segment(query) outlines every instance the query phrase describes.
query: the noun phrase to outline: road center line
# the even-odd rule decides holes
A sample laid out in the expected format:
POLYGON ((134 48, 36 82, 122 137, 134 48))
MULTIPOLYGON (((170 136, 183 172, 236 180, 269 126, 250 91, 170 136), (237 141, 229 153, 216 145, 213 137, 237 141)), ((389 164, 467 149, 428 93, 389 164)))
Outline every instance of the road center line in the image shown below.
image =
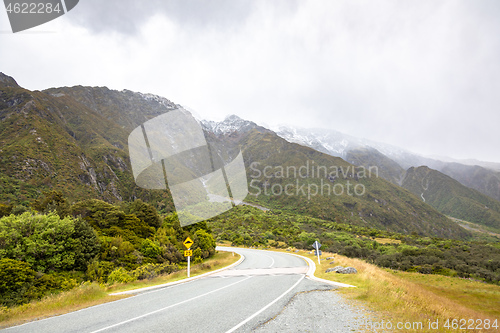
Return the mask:
POLYGON ((250 276, 246 278, 238 281, 217 289, 211 291, 204 294, 200 295, 194 297, 174 304, 142 315, 114 324, 100 329, 92 332, 90 333, 95 333, 104 331, 133 321, 139 319, 143 318, 148 316, 165 310, 191 301, 224 289, 237 284, 241 282, 245 281, 251 278, 253 276, 250 276))
POLYGON ((305 275, 302 275, 298 281, 291 287, 271 302, 255 313, 226 332, 226 333, 230 333, 235 331, 248 322, 264 311, 275 303, 283 297, 298 285, 305 277, 305 275))
POLYGON ((267 267, 270 268, 274 265, 275 261, 274 258, 270 257, 272 256, 266 255, 265 256, 271 259, 271 264, 267 267))

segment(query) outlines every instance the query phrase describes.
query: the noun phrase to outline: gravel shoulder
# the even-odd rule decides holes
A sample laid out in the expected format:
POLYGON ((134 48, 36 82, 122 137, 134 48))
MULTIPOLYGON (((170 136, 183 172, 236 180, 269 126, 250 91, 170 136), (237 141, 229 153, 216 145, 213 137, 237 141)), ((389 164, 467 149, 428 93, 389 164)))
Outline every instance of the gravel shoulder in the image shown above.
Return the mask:
POLYGON ((313 332, 318 333, 325 332, 360 332, 366 329, 366 322, 370 320, 370 316, 366 310, 349 302, 331 286, 310 282, 310 285, 302 291, 296 293, 276 316, 254 328, 252 332, 264 333, 285 332, 313 332))

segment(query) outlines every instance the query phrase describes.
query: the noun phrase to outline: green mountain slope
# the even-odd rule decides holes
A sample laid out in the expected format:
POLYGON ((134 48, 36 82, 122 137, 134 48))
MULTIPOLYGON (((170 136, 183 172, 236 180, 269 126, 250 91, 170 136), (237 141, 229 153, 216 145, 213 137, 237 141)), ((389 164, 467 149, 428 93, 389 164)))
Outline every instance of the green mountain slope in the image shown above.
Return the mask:
MULTIPOLYGON (((43 91, 29 91, 18 86, 12 78, 0 74, 0 134, 1 152, 0 163, 0 202, 26 205, 42 191, 53 189, 62 191, 71 202, 88 198, 99 198, 110 202, 140 198, 154 205, 160 211, 173 211, 173 204, 169 191, 150 191, 139 188, 134 183, 128 155, 127 139, 130 131, 142 123, 177 106, 166 99, 152 95, 88 87, 54 88, 43 91)), ((235 131, 224 134, 206 133, 207 138, 228 162, 242 149, 246 165, 250 194, 247 200, 266 206, 329 220, 404 233, 417 233, 422 235, 459 238, 469 237, 469 233, 409 192, 381 178, 375 170, 354 166, 341 159, 284 140, 269 130, 256 126, 249 126, 243 131, 235 131)))
POLYGON ((0 87, 0 181, 2 185, 0 189, 0 201, 26 205, 43 191, 54 189, 62 192, 72 201, 88 198, 98 198, 111 202, 139 198, 156 202, 161 200, 163 205, 171 207, 171 198, 162 191, 146 191, 135 186, 130 168, 127 147, 127 138, 130 131, 66 95, 27 90, 11 83, 13 79, 1 74, 0 87))
POLYGON ((346 154, 346 160, 355 165, 359 166, 363 166, 366 168, 373 166, 377 167, 380 176, 394 184, 400 184, 405 171, 400 165, 375 149, 366 147, 368 148, 360 148, 349 150, 346 154))
POLYGON ((476 190, 468 188, 452 178, 428 167, 423 166, 416 168, 410 168, 407 172, 404 180, 402 186, 418 196, 421 196, 425 202, 434 207, 441 212, 456 218, 476 223, 492 228, 496 230, 500 230, 500 203, 476 190))
POLYGON ((76 102, 90 109, 102 117, 126 130, 129 132, 146 121, 166 112, 177 108, 178 106, 169 100, 155 95, 138 93, 127 90, 118 91, 109 89, 106 87, 93 87, 76 86, 72 87, 51 88, 43 91, 53 96, 64 96, 72 99, 76 102))
POLYGON ((466 186, 476 190, 496 200, 500 200, 500 172, 495 170, 488 169, 480 166, 471 166, 454 163, 448 163, 439 171, 450 176, 466 186))
POLYGON ((338 222, 404 233, 413 233, 446 237, 461 238, 466 237, 470 234, 408 191, 385 180, 376 174, 375 170, 362 167, 356 167, 340 158, 331 156, 297 144, 289 143, 272 132, 255 129, 237 137, 211 138, 222 142, 228 150, 234 149, 243 151, 249 184, 249 194, 245 200, 267 207, 338 222))

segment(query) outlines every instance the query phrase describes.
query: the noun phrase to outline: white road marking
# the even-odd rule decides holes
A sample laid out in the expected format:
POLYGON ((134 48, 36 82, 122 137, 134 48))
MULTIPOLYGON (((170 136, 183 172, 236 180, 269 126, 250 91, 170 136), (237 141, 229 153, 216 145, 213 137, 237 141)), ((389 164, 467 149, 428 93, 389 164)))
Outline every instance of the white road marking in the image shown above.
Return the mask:
POLYGON ((226 333, 230 333, 235 331, 254 318, 271 306, 283 297, 298 285, 305 277, 305 275, 302 275, 298 281, 291 287, 271 302, 255 313, 226 332, 226 333))
POLYGON ((245 275, 249 276, 266 275, 277 274, 275 275, 292 274, 304 274, 308 272, 308 266, 301 266, 297 267, 290 267, 268 268, 250 269, 234 270, 230 270, 216 274, 215 276, 240 276, 245 275))
POLYGON ((139 319, 143 318, 148 316, 165 310, 174 307, 178 305, 183 304, 188 302, 202 297, 213 293, 229 287, 239 283, 247 280, 251 278, 251 276, 233 283, 228 285, 211 291, 204 294, 200 295, 194 297, 177 303, 145 314, 114 324, 100 329, 92 332, 90 333, 95 333, 104 331, 133 321, 139 319))
POLYGON ((273 257, 272 259, 272 257, 268 255, 263 255, 271 259, 271 264, 267 267, 270 268, 274 265, 275 261, 273 257))

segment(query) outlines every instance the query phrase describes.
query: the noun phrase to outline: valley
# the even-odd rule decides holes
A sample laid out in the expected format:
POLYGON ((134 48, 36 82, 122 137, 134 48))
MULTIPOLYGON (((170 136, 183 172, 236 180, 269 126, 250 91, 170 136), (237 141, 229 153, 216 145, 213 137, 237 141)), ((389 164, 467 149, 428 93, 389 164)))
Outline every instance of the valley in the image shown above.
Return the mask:
MULTIPOLYGON (((0 263, 8 274, 23 272, 28 276, 21 284, 2 287, 2 302, 12 309, 37 301, 50 294, 71 292, 80 283, 100 283, 110 290, 119 285, 136 285, 184 270, 187 264, 182 243, 187 236, 194 239, 194 262, 199 265, 214 259, 216 242, 229 245, 260 248, 310 250, 313 243, 319 240, 324 251, 380 269, 413 276, 461 278, 492 285, 500 284, 500 203, 495 197, 497 173, 490 165, 476 166, 426 159, 398 148, 361 140, 334 131, 294 129, 275 131, 233 115, 220 122, 202 120, 200 124, 208 147, 221 160, 213 163, 213 168, 228 164, 242 153, 249 193, 241 204, 227 211, 227 197, 219 196, 198 204, 193 212, 226 211, 203 222, 181 227, 171 189, 154 190, 138 187, 132 169, 127 140, 131 131, 160 115, 183 107, 163 97, 126 90, 118 91, 102 87, 70 87, 52 88, 42 91, 30 91, 19 86, 13 78, 0 73, 0 263), (64 239, 49 233, 38 236, 45 226, 52 226, 71 242, 59 248, 51 248, 46 244, 64 244, 64 239), (36 241, 51 250, 38 254, 27 245, 20 250, 14 246, 14 237, 20 245, 36 241), (18 234, 31 223, 41 223, 37 229, 18 234), (466 185, 465 178, 478 185, 473 188, 466 185)), ((233 186, 226 174, 223 182, 216 177, 198 180, 193 186, 206 187, 207 181, 233 186)), ((175 168, 192 179, 201 171, 188 169, 194 164, 180 163, 175 168)))

